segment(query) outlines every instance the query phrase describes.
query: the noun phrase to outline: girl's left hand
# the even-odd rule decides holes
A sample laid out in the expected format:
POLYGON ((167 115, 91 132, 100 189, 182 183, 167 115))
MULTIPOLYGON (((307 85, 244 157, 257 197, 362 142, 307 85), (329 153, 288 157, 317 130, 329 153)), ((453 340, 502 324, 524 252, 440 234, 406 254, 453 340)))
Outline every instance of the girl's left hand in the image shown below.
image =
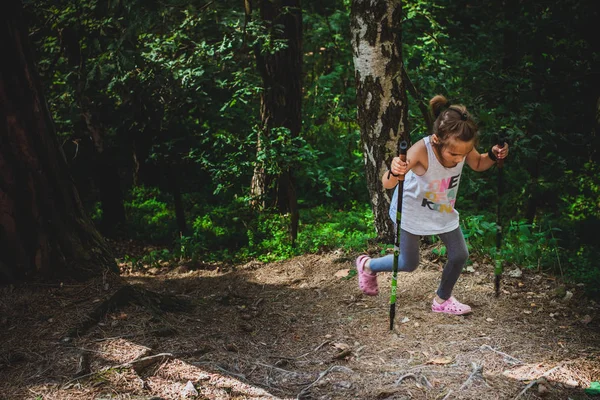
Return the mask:
POLYGON ((503 147, 498 146, 500 145, 495 145, 492 147, 492 151, 497 158, 498 159, 505 159, 508 155, 509 151, 509 147, 507 143, 505 142, 503 147))

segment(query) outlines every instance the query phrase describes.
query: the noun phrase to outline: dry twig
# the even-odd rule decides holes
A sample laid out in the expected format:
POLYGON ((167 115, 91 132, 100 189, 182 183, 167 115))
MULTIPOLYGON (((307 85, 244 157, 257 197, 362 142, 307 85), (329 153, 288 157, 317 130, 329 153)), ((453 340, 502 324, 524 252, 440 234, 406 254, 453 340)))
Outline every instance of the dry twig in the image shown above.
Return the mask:
POLYGON ((320 373, 317 379, 307 386, 301 390, 299 394, 297 395, 297 399, 301 399, 308 391, 311 388, 329 373, 335 370, 341 370, 341 372, 353 373, 351 372, 354 372, 350 369, 346 367, 341 366, 333 365, 326 370, 320 373))
POLYGON ((497 350, 486 344, 480 347, 481 350, 487 349, 492 351, 503 356, 506 361, 510 364, 522 364, 524 363, 520 360, 503 352, 497 350))
POLYGON ((518 399, 523 395, 532 387, 536 384, 540 383, 544 378, 561 367, 561 365, 559 365, 547 371, 539 377, 528 384, 513 400, 517 400, 518 399))

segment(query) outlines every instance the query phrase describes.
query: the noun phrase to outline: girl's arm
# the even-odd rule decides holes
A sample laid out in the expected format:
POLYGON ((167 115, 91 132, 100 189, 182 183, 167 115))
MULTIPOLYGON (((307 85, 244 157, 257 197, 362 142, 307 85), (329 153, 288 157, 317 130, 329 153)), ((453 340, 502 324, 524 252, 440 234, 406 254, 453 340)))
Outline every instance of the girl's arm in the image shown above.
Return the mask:
MULTIPOLYGON (((479 172, 484 171, 490 168, 496 161, 491 159, 488 153, 481 154, 474 148, 466 157, 466 163, 474 170, 479 172)), ((508 153, 508 145, 506 142, 503 147, 499 147, 498 145, 494 145, 491 150, 497 159, 503 159, 507 157, 508 153)))
POLYGON ((408 149, 406 162, 404 162, 398 157, 394 157, 391 164, 391 174, 389 170, 385 171, 382 177, 382 184, 385 189, 392 189, 398 184, 398 177, 393 175, 392 174, 399 175, 405 175, 410 170, 411 170, 421 176, 427 170, 427 151, 423 140, 420 140, 408 149))

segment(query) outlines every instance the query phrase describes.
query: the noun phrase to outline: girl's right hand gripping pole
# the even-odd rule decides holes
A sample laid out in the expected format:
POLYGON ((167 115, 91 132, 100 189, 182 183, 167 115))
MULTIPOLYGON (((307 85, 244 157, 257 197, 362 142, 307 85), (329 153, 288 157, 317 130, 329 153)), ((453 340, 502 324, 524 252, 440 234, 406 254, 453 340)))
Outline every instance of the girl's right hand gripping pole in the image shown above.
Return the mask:
MULTIPOLYGON (((394 247, 394 253, 390 301, 390 329, 392 332, 394 325, 395 313, 397 286, 397 278, 399 257, 400 239, 400 227, 402 207, 403 188, 404 180, 404 175, 397 176, 398 182, 397 210, 396 219, 396 231, 394 247)), ((402 161, 406 161, 406 157, 408 146, 408 142, 405 140, 400 140, 398 146, 398 155, 402 161)))
MULTIPOLYGON (((503 167, 504 159, 498 159, 497 164, 498 168, 497 207, 497 217, 496 246, 495 267, 494 271, 495 277, 495 295, 499 297, 501 277, 503 270, 501 254, 502 232, 500 213, 501 208, 500 204, 502 195, 503 171, 503 167)), ((504 135, 499 133, 497 143, 499 147, 503 148, 505 144, 504 135)))

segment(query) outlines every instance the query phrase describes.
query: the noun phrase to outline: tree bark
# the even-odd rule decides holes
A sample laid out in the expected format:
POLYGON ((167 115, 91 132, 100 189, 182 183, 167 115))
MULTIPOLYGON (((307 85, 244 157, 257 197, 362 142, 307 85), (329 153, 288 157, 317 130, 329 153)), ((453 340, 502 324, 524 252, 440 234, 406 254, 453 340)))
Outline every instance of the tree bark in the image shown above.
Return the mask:
POLYGON ((85 214, 57 139, 34 63, 19 1, 9 0, 0 19, 0 52, 3 56, 3 61, 0 65, 0 119, 6 121, 0 128, 0 268, 0 282, 5 283, 25 280, 40 276, 47 279, 68 277, 82 279, 101 274, 107 270, 118 272, 112 255, 106 243, 85 214))
POLYGON ((406 88, 402 75, 401 29, 402 9, 402 1, 386 0, 353 0, 351 11, 351 34, 354 57, 355 78, 357 90, 358 123, 360 127, 366 174, 367 185, 372 205, 378 238, 389 242, 393 241, 394 233, 393 224, 388 215, 391 193, 384 190, 381 181, 381 177, 390 161, 397 154, 397 144, 400 138, 408 140, 406 88))
MULTIPOLYGON (((297 137, 301 132, 302 80, 301 72, 302 60, 302 16, 300 0, 264 0, 256 2, 259 8, 261 19, 268 29, 273 42, 280 40, 285 41, 285 48, 273 51, 257 44, 254 49, 258 70, 264 83, 260 101, 261 127, 257 144, 257 154, 267 146, 273 129, 282 127, 289 129, 292 138, 297 137)), ((263 162, 257 161, 255 168, 251 188, 251 194, 256 203, 264 206, 270 181, 276 178, 276 186, 273 192, 276 196, 275 202, 279 209, 290 213, 290 234, 293 243, 297 236, 299 215, 295 185, 295 178, 292 166, 295 160, 287 160, 282 173, 277 177, 267 177, 263 162)), ((246 1, 246 14, 251 13, 250 1, 246 1)))

